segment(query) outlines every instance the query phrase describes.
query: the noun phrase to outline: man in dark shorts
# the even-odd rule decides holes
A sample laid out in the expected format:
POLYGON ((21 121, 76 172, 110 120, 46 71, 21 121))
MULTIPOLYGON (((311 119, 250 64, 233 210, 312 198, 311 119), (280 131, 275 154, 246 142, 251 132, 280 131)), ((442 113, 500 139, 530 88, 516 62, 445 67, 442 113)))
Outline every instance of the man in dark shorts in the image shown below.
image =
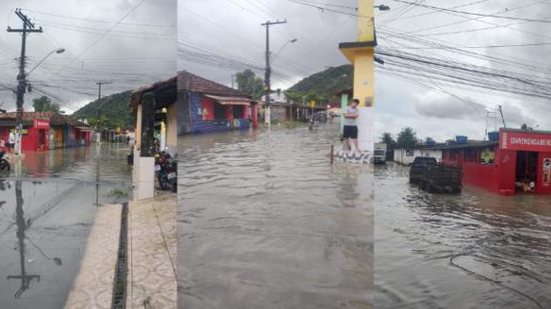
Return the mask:
POLYGON ((344 114, 344 121, 343 136, 347 150, 351 150, 351 141, 353 145, 354 144, 356 152, 358 153, 360 152, 358 142, 358 134, 357 119, 359 115, 359 111, 357 108, 359 104, 359 99, 354 99, 346 110, 344 114))
POLYGON ((9 134, 8 141, 7 145, 11 152, 14 152, 15 142, 15 134, 14 132, 10 132, 9 134))

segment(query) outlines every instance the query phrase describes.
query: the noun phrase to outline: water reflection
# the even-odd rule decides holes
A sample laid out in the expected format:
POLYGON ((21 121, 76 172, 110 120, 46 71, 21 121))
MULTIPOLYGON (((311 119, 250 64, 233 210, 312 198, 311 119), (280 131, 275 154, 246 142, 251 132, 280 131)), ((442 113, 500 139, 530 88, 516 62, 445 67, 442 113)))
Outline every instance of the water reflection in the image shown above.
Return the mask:
POLYGON ((372 216, 370 171, 364 166, 341 164, 330 166, 328 156, 331 143, 338 141, 338 126, 323 126, 311 132, 305 126, 293 129, 274 128, 270 131, 234 132, 189 136, 180 139, 179 188, 179 308, 370 308, 372 283, 372 216))
POLYGON ((113 190, 130 193, 130 169, 126 163, 126 148, 103 144, 95 160, 93 148, 81 148, 57 150, 39 153, 28 153, 15 170, 19 169, 22 177, 16 177, 14 173, 0 179, 0 279, 0 308, 62 308, 78 272, 89 232, 94 219, 97 203, 115 203, 129 199, 129 195, 121 196, 111 196, 113 190))
POLYGON ((502 308, 551 308, 551 198, 543 196, 526 196, 505 197, 468 187, 461 195, 448 195, 428 194, 409 184, 407 180, 408 168, 390 164, 375 170, 376 196, 376 257, 375 261, 376 289, 376 306, 380 308, 406 307, 411 308, 502 308))
POLYGON ((18 241, 18 247, 20 263, 20 275, 8 275, 7 278, 8 280, 13 279, 20 279, 21 283, 20 287, 14 295, 15 298, 20 298, 24 291, 28 289, 32 280, 37 279, 35 280, 40 281, 40 275, 28 274, 25 267, 26 260, 25 259, 25 232, 28 227, 30 227, 31 222, 30 220, 27 222, 24 217, 23 204, 22 185, 20 180, 18 180, 15 185, 16 201, 16 219, 17 231, 16 233, 18 241))

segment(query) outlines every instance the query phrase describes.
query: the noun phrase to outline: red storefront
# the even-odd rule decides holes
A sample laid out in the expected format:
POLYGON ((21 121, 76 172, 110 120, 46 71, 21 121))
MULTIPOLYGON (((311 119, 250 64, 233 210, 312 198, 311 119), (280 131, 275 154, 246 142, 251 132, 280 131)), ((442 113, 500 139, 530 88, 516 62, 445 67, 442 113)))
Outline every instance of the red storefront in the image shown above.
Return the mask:
POLYGON ((518 130, 514 129, 501 129, 499 133, 499 140, 486 142, 469 142, 463 145, 452 145, 442 148, 442 163, 448 165, 461 166, 463 173, 463 184, 476 186, 504 195, 512 195, 520 193, 551 194, 551 132, 518 130))
MULTIPOLYGON (((22 143, 21 147, 23 152, 46 150, 56 148, 60 148, 89 145, 90 141, 90 130, 88 126, 70 117, 52 112, 24 112, 22 119, 22 143)), ((9 137, 10 132, 14 132, 17 124, 17 114, 14 112, 0 114, 0 137, 7 141, 9 137)))
MULTIPOLYGON (((48 150, 48 139, 50 127, 50 123, 49 119, 33 119, 32 121, 26 120, 22 122, 23 126, 22 135, 22 144, 21 146, 23 152, 27 151, 48 150)), ((0 123, 0 137, 7 141, 9 137, 10 132, 15 132, 16 123, 15 119, 6 121, 8 119, 2 119, 5 120, 0 123)))

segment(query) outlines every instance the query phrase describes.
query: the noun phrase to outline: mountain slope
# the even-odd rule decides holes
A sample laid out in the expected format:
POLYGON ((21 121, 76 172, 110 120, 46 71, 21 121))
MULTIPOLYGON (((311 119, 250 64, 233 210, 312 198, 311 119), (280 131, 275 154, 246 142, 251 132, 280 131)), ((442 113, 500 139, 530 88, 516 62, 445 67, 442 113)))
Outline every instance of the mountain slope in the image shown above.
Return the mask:
POLYGON ((325 103, 337 100, 334 94, 341 90, 352 88, 353 80, 353 71, 351 65, 342 65, 337 67, 332 67, 305 78, 290 88, 286 92, 289 97, 297 99, 305 96, 309 99, 315 99, 321 103, 325 103))
POLYGON ((135 120, 131 113, 129 106, 131 91, 127 91, 118 93, 104 97, 99 100, 92 101, 77 111, 72 115, 76 117, 88 119, 90 124, 94 124, 96 120, 98 108, 103 105, 101 109, 101 118, 102 126, 113 129, 119 127, 123 128, 131 126, 134 126, 135 120))

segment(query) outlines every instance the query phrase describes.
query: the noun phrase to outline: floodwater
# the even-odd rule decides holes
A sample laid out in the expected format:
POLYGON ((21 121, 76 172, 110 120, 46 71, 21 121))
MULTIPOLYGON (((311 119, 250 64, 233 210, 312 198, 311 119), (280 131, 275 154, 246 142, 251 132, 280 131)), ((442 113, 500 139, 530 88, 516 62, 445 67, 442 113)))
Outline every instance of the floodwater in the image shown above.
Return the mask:
POLYGON ((179 307, 187 309, 202 308, 371 308, 372 288, 372 176, 368 166, 342 163, 329 164, 330 143, 338 143, 337 133, 338 127, 334 125, 324 125, 311 132, 305 127, 286 128, 273 126, 270 130, 208 134, 180 138, 179 189, 179 307))
POLYGON ((130 192, 130 169, 126 164, 126 146, 104 144, 100 147, 89 147, 53 150, 39 153, 27 153, 21 164, 13 163, 11 175, 0 174, 0 308, 63 308, 66 299, 79 270, 80 262, 85 252, 86 241, 92 225, 98 204, 118 202, 129 197, 122 192, 130 192), (16 169, 19 169, 21 177, 16 176, 16 169))
POLYGON ((390 163, 375 169, 375 308, 551 308, 551 197, 523 195, 512 197, 504 197, 473 188, 466 188, 461 195, 447 195, 429 194, 408 183, 409 168, 390 163))

